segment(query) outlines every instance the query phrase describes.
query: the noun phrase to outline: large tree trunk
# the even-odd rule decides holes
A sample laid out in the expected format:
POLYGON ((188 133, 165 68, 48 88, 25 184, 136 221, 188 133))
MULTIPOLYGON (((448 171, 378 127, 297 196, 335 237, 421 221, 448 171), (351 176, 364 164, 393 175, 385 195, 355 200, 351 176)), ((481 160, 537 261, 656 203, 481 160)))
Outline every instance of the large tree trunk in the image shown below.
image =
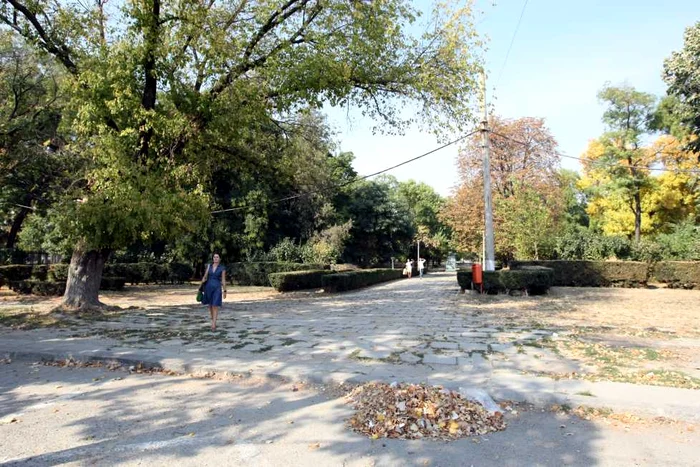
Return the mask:
POLYGON ((88 250, 79 245, 74 251, 71 260, 68 272, 68 276, 65 293, 63 297, 62 307, 72 309, 76 309, 85 311, 98 308, 104 308, 105 305, 100 302, 98 296, 104 265, 110 254, 110 250, 105 249, 99 250, 88 250))

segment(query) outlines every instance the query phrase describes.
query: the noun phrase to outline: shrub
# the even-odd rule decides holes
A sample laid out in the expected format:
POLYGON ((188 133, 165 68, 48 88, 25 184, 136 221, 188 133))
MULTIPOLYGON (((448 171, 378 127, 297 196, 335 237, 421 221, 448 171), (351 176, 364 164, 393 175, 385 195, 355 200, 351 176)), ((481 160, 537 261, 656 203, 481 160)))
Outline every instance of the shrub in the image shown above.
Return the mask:
POLYGON ((275 273, 269 274, 269 280, 271 285, 278 291, 282 292, 296 290, 322 288, 322 277, 329 274, 335 274, 335 271, 325 270, 310 270, 308 271, 298 271, 275 273))
POLYGON ((554 270, 554 286, 574 286, 603 287, 612 286, 633 287, 646 286, 648 274, 648 265, 642 262, 624 261, 572 261, 557 260, 553 261, 512 261, 509 268, 517 270, 529 266, 543 266, 554 270))
POLYGON ((48 280, 53 281, 66 281, 68 276, 68 272, 69 264, 51 264, 48 269, 48 280))
POLYGON ((668 288, 700 289, 700 262, 677 262, 666 261, 653 264, 652 275, 653 279, 659 282, 668 284, 668 288))
POLYGON ((620 236, 608 236, 594 232, 588 229, 580 229, 567 232, 558 238, 555 250, 557 257, 563 260, 605 260, 610 258, 623 259, 629 259, 632 254, 632 246, 630 242, 626 237, 620 236))
POLYGON ((322 275, 322 285, 325 291, 330 292, 338 292, 355 289, 383 282, 403 278, 401 269, 369 269, 365 270, 348 271, 341 273, 322 275))
MULTIPOLYGON (((483 288, 486 293, 493 294, 500 292, 508 292, 512 290, 522 290, 532 295, 543 294, 552 286, 554 279, 554 270, 544 267, 527 267, 519 270, 509 269, 504 269, 497 271, 485 271, 482 273, 483 283, 483 288)), ((457 278, 459 284, 462 291, 472 288, 472 271, 458 271, 457 278)))
POLYGON ((60 296, 64 294, 66 286, 65 282, 30 280, 22 280, 20 281, 11 281, 9 284, 11 289, 16 292, 22 294, 31 294, 45 296, 60 296))
POLYGON ((123 290, 126 282, 125 278, 121 277, 107 277, 103 276, 101 280, 100 286, 100 290, 104 290, 117 291, 123 290))
POLYGON ((194 270, 192 266, 188 264, 182 263, 167 263, 168 272, 167 274, 169 282, 174 283, 181 284, 188 281, 192 278, 194 274, 194 270))
POLYGON ((247 286, 270 286, 269 274, 282 272, 303 271, 325 269, 324 265, 316 264, 287 263, 277 262, 242 262, 240 263, 233 263, 227 266, 227 279, 240 285, 247 286))
POLYGON ((31 271, 31 279, 41 281, 46 281, 48 272, 48 265, 33 265, 31 271))
POLYGON ((14 281, 20 281, 29 280, 32 275, 33 265, 20 265, 16 264, 14 265, 10 265, 0 266, 0 272, 7 282, 14 281))

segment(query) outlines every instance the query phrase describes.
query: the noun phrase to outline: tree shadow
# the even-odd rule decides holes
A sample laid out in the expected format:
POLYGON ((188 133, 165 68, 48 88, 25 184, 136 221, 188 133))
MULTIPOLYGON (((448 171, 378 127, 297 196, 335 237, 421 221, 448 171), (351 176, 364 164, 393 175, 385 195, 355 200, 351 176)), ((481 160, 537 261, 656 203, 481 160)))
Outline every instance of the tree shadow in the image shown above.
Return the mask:
POLYGON ((27 404, 21 423, 0 427, 10 441, 19 436, 34 438, 30 448, 18 451, 19 441, 10 442, 11 451, 5 451, 4 465, 53 465, 65 463, 94 464, 146 463, 156 465, 175 462, 182 466, 221 463, 227 465, 342 465, 351 464, 364 465, 371 460, 377 465, 595 465, 599 462, 594 446, 600 437, 596 424, 578 420, 569 437, 560 427, 567 419, 548 413, 525 413, 518 417, 510 417, 506 431, 455 441, 369 439, 346 428, 344 423, 353 411, 340 400, 309 389, 295 391, 287 385, 241 380, 234 382, 147 375, 131 375, 94 369, 41 367, 41 383, 2 375, 3 403, 15 397, 18 403, 27 404), (52 400, 48 388, 63 385, 77 394, 31 410, 42 397, 38 395, 25 396, 34 391, 52 400), (39 432, 44 433, 42 439, 35 439, 39 432), (9 437, 10 429, 18 432, 9 437))

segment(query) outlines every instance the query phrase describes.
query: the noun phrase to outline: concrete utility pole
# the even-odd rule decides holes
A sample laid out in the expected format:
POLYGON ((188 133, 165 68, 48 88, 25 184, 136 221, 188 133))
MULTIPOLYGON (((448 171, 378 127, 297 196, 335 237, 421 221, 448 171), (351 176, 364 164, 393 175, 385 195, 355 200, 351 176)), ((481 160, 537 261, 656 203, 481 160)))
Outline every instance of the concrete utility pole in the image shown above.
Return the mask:
POLYGON ((483 163, 484 198, 485 220, 484 251, 484 271, 495 271, 495 258, 494 235, 492 205, 491 183, 490 172, 490 148, 488 122, 488 114, 486 98, 486 79, 485 72, 482 71, 482 98, 483 116, 481 132, 482 136, 483 163))

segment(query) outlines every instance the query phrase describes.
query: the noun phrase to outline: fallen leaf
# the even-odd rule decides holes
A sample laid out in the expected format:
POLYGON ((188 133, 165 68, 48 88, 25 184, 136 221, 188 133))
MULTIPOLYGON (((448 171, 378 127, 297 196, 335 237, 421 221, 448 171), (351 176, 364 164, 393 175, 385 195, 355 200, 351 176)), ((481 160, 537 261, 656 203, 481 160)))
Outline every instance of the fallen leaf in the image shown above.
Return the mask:
POLYGON ((308 445, 309 450, 315 450, 320 448, 320 443, 311 443, 313 444, 309 444, 309 447, 308 445))

